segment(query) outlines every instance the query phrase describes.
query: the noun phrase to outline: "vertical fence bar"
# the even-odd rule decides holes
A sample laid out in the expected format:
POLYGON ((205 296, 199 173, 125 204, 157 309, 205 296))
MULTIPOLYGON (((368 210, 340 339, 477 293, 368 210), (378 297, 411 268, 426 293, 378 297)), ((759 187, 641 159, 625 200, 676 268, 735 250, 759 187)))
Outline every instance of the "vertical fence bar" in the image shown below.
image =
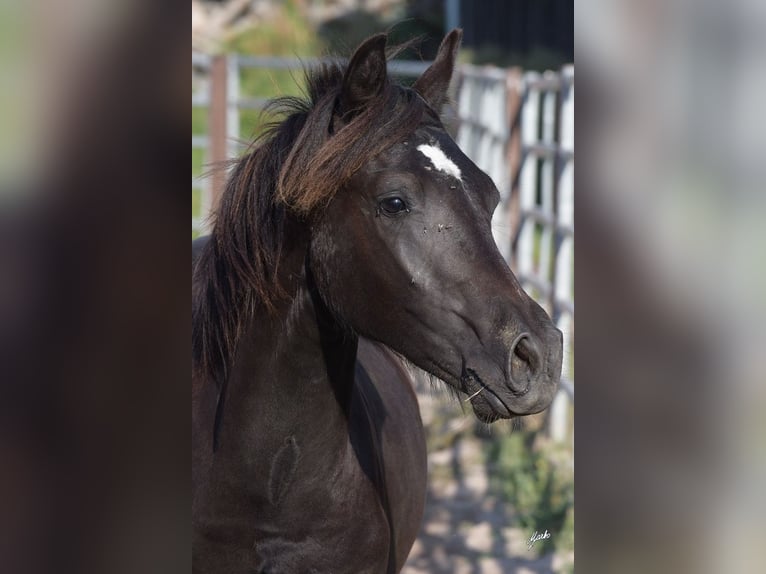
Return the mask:
MULTIPOLYGON (((523 90, 522 86, 523 76, 520 68, 512 68, 507 72, 506 81, 507 110, 506 114, 508 125, 508 142, 506 148, 506 153, 509 176, 509 193, 508 218, 511 234, 509 240, 509 249, 512 249, 512 238, 518 231, 520 227, 519 176, 521 161, 520 117, 523 99, 523 90)), ((513 249, 508 260, 514 268, 519 264, 513 249)))
POLYGON ((227 68, 226 55, 217 55, 213 57, 211 65, 210 84, 211 89, 209 115, 209 138, 210 161, 213 165, 213 170, 211 180, 211 203, 213 208, 217 206, 225 184, 226 174, 223 166, 227 157, 227 68))
MULTIPOLYGON (((557 258, 555 297, 559 302, 570 302, 574 301, 573 284, 573 258, 574 238, 572 232, 574 228, 574 162, 573 158, 574 146, 574 70, 570 67, 562 70, 561 107, 561 128, 560 143, 562 154, 558 194, 558 220, 561 228, 557 258)), ((566 311, 560 314, 559 327, 564 334, 565 349, 571 349, 572 319, 570 312, 566 311)), ((567 352, 562 370, 565 377, 572 378, 571 353, 567 352)))
POLYGON ((480 136, 478 154, 476 162, 480 169, 492 177, 491 153, 493 144, 491 127, 492 123, 491 118, 498 122, 502 119, 493 116, 493 88, 491 79, 484 77, 477 78, 480 88, 480 103, 476 118, 480 127, 480 136))
POLYGON ((227 155, 229 159, 239 155, 240 147, 240 114, 239 110, 240 90, 240 73, 241 69, 239 56, 236 54, 232 54, 227 57, 227 110, 226 121, 227 143, 227 155))
MULTIPOLYGON (((569 67, 562 71, 561 103, 560 114, 561 119, 560 132, 560 147, 562 152, 560 162, 557 211, 559 224, 562 229, 574 229, 574 163, 573 159, 574 145, 574 100, 573 69, 569 67)), ((559 235, 560 239, 560 245, 556 260, 557 267, 555 272, 557 277, 555 295, 558 301, 572 301, 574 296, 572 290, 573 235, 562 231, 559 235)))
POLYGON ((554 399, 550 407, 549 432, 551 439, 556 442, 563 442, 566 438, 568 425, 567 425, 569 398, 564 390, 560 389, 554 399))
MULTIPOLYGON (((554 180, 556 155, 547 154, 543 156, 540 178, 540 206, 542 210, 554 222, 546 222, 542 227, 539 250, 540 256, 538 273, 541 280, 551 287, 545 306, 551 315, 554 311, 554 303, 552 283, 552 258, 555 221, 553 217, 555 213, 554 202, 554 180)), ((542 119, 541 142, 547 146, 555 148, 556 122, 556 91, 547 88, 542 95, 542 119)), ((551 73, 545 73, 545 78, 556 77, 551 73)))
MULTIPOLYGON (((572 154, 574 150, 574 69, 569 65, 561 71, 559 144, 561 151, 558 174, 559 179, 557 193, 557 219, 558 223, 554 295, 557 308, 574 300, 572 285, 573 261, 573 237, 570 232, 574 229, 573 207, 574 195, 572 154)), ((567 381, 571 381, 573 376, 572 353, 572 340, 573 318, 568 309, 562 309, 553 317, 563 334, 564 357, 562 367, 562 378, 567 381)), ((551 422, 550 429, 552 440, 561 441, 566 439, 569 398, 565 390, 560 390, 551 407, 551 422)))
POLYGON ((470 96, 472 88, 471 77, 460 71, 460 85, 457 97, 457 108, 458 126, 456 136, 456 141, 459 147, 467 153, 469 147, 471 136, 471 125, 464 120, 470 119, 470 96))
MULTIPOLYGON (((538 90, 526 84, 521 117, 521 129, 522 159, 520 171, 520 226, 517 250, 517 262, 520 279, 523 283, 534 275, 534 260, 535 222, 528 214, 535 207, 538 181, 536 156, 529 151, 529 147, 537 143, 540 105, 540 95, 538 90)), ((540 75, 530 72, 525 75, 525 81, 537 79, 540 75)))
POLYGON ((486 79, 488 85, 487 96, 483 110, 482 124, 486 127, 487 148, 486 166, 481 166, 495 183, 500 194, 500 202, 493 214, 492 223, 492 230, 495 241, 502 255, 506 261, 510 261, 511 249, 511 234, 509 210, 510 190, 509 170, 506 160, 509 125, 507 117, 507 95, 506 74, 496 69, 492 69, 493 74, 486 79))

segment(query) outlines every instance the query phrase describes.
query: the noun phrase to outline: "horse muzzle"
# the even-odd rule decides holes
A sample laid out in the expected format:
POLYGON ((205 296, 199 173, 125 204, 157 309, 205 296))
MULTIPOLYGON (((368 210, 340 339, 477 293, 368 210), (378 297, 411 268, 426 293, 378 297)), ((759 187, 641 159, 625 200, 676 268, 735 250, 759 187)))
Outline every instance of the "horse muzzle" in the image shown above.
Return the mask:
POLYGON ((499 376, 499 369, 482 369, 469 366, 465 370, 463 381, 476 415, 481 420, 485 421, 534 414, 546 409, 551 403, 558 389, 560 379, 563 353, 562 333, 550 324, 539 336, 525 330, 514 338, 506 356, 503 376, 499 376), (487 374, 482 376, 482 370, 487 374))

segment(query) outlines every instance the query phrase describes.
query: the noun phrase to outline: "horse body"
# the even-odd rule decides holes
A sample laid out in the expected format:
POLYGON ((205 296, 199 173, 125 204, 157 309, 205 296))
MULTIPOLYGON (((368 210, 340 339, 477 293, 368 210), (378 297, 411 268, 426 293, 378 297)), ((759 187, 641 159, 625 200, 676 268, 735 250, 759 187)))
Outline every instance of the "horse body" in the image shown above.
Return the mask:
POLYGON ((426 488, 425 439, 416 398, 406 371, 390 350, 365 338, 352 337, 338 326, 320 300, 304 284, 278 314, 255 317, 240 342, 234 369, 230 374, 219 433, 220 448, 213 453, 211 428, 215 425, 216 400, 205 390, 212 388, 203 378, 194 378, 193 410, 194 572, 399 572, 416 537, 422 515, 426 488))
POLYGON ((425 501, 426 469, 424 433, 412 385, 395 352, 467 396, 477 418, 485 422, 542 411, 555 396, 561 369, 561 335, 543 309, 524 293, 494 244, 489 222, 500 197, 493 183, 458 149, 439 120, 461 35, 455 30, 444 39, 435 61, 410 89, 391 83, 386 72, 385 35, 374 36, 359 47, 347 65, 332 64, 308 74, 307 100, 285 99, 287 115, 233 169, 220 203, 211 237, 192 243, 192 419, 193 571, 197 573, 340 574, 394 574, 402 568, 419 529, 425 501))

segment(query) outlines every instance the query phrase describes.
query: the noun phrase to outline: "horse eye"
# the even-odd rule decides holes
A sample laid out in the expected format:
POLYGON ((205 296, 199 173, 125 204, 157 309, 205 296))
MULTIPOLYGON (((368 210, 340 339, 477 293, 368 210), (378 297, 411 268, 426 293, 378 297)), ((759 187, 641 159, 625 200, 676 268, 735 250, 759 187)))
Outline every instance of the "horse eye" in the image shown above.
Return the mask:
POLYGON ((392 197, 381 200, 379 204, 380 210, 389 215, 394 215, 400 213, 404 211, 409 211, 405 202, 401 198, 397 197, 392 197))

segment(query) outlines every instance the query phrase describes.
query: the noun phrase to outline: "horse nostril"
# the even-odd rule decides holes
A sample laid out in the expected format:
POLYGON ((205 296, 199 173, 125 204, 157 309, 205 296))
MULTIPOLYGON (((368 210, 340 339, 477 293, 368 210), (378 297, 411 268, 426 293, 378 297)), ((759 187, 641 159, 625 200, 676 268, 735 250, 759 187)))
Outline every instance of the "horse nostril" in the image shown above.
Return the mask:
POLYGON ((509 388, 516 393, 522 393, 527 391, 531 382, 539 372, 541 367, 541 356, 536 344, 528 333, 523 333, 517 337, 512 346, 509 355, 507 372, 508 371, 509 388))

